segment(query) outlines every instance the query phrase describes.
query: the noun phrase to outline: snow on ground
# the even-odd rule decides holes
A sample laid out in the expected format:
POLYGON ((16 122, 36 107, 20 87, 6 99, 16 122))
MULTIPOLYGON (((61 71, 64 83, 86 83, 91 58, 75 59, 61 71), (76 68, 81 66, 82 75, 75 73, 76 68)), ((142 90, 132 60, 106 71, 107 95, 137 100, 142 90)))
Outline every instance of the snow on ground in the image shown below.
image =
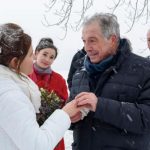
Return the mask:
POLYGON ((65 143, 65 150, 72 150, 71 145, 73 141, 72 132, 73 131, 67 130, 64 137, 65 143))

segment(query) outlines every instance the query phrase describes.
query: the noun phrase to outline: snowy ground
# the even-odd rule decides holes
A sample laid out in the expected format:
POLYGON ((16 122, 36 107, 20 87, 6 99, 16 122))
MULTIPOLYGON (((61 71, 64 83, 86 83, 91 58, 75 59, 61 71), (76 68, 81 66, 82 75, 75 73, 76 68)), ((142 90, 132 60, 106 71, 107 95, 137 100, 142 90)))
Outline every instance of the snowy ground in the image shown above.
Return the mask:
POLYGON ((68 130, 68 132, 67 130, 64 137, 65 141, 65 150, 72 150, 71 146, 72 140, 73 142, 72 131, 68 130))

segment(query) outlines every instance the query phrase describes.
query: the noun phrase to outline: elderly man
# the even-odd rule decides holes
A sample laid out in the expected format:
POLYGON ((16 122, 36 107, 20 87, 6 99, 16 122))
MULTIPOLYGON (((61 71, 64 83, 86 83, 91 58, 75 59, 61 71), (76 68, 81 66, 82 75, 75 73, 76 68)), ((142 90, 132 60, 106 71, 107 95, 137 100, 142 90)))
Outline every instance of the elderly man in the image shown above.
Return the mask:
POLYGON ((87 54, 84 60, 83 66, 73 75, 72 85, 70 95, 70 100, 75 99, 77 100, 79 106, 84 105, 90 110, 85 109, 79 113, 75 115, 72 119, 73 124, 72 125, 73 135, 74 141, 72 145, 73 150, 150 150, 150 66, 150 62, 146 59, 132 53, 130 43, 127 39, 121 39, 119 27, 116 16, 109 14, 101 13, 95 15, 88 19, 86 19, 83 25, 82 37, 85 50, 87 54), (80 120, 82 116, 82 120, 80 120))

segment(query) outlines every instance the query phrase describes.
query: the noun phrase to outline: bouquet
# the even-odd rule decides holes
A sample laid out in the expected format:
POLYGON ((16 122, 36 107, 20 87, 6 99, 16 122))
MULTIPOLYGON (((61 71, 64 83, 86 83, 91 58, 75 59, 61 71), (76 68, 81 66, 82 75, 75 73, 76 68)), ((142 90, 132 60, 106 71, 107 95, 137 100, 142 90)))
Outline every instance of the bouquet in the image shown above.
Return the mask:
POLYGON ((41 106, 39 110, 40 110, 40 113, 37 114, 37 120, 40 126, 41 125, 42 125, 47 118, 57 109, 62 108, 62 107, 64 104, 64 100, 63 100, 53 91, 49 92, 48 90, 41 88, 40 87, 41 95, 41 106))

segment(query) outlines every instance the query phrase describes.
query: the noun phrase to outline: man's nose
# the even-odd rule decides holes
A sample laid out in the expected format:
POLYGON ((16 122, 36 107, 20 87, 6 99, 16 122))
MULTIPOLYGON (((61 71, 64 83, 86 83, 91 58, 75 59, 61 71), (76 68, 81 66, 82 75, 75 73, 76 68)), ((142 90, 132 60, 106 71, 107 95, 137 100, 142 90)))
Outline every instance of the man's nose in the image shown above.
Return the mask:
POLYGON ((88 43, 85 43, 84 45, 85 51, 89 51, 92 50, 92 46, 88 43))

